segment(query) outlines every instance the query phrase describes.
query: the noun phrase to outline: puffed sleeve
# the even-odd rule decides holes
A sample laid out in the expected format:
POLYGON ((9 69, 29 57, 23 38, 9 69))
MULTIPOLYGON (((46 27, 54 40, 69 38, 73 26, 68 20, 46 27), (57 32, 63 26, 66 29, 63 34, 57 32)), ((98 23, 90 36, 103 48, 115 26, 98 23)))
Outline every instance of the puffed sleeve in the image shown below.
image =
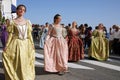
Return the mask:
POLYGON ((92 32, 92 36, 93 38, 97 36, 97 30, 95 30, 92 32))
POLYGON ((10 43, 12 39, 14 31, 14 26, 12 21, 8 27, 7 26, 8 38, 6 43, 6 47, 9 46, 10 43))
POLYGON ((62 34, 65 39, 67 35, 67 30, 64 28, 62 28, 62 34))
POLYGON ((28 22, 28 37, 30 40, 32 44, 34 44, 32 34, 32 25, 29 19, 28 22))
POLYGON ((52 27, 50 27, 49 26, 47 35, 50 35, 52 30, 52 27))

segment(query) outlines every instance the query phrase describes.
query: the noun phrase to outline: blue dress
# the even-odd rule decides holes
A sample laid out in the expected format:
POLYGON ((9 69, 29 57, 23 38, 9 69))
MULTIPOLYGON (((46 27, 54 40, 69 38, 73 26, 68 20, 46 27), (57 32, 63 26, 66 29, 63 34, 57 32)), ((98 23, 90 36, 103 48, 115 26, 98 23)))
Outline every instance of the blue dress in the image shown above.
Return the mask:
POLYGON ((41 36, 40 43, 40 48, 44 49, 42 48, 44 48, 44 44, 46 37, 48 33, 48 28, 44 28, 41 36))

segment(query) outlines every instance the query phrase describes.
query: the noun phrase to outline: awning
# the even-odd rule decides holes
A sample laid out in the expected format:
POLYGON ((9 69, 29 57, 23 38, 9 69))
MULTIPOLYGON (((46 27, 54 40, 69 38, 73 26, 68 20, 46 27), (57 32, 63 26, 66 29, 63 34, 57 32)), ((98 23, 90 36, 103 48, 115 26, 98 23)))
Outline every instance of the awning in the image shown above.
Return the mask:
POLYGON ((15 13, 16 11, 16 6, 12 4, 11 5, 11 11, 12 9, 11 13, 15 13))

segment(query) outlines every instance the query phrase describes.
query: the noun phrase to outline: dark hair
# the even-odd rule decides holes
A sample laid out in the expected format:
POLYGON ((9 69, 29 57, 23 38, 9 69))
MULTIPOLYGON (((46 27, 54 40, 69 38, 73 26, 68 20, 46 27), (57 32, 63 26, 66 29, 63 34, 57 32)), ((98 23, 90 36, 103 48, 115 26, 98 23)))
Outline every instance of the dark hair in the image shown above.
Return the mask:
POLYGON ((7 22, 8 20, 10 23, 10 20, 8 19, 4 20, 7 22))
POLYGON ((68 25, 70 28, 71 24, 71 23, 69 23, 68 25))
POLYGON ((25 9, 25 13, 26 11, 26 6, 22 4, 21 4, 17 6, 16 10, 19 10, 20 7, 24 7, 25 9))
POLYGON ((88 27, 88 24, 86 23, 83 25, 86 27, 88 27))
POLYGON ((81 28, 85 26, 83 25, 82 23, 80 26, 81 28))
POLYGON ((62 16, 60 14, 56 14, 54 17, 54 23, 57 18, 58 20, 58 17, 62 16))
POLYGON ((88 26, 88 30, 92 30, 92 29, 91 25, 89 28, 88 26))
POLYGON ((45 25, 46 23, 46 25, 50 23, 46 22, 45 25))
POLYGON ((98 29, 98 26, 96 26, 95 29, 98 29))

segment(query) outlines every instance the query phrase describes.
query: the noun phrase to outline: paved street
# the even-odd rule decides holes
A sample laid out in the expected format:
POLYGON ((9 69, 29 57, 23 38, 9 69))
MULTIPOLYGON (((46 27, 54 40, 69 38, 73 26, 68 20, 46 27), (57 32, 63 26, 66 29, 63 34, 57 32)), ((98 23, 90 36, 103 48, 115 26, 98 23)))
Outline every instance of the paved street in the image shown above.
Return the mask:
MULTIPOLYGON (((44 63, 43 50, 39 49, 38 45, 36 43, 36 60, 35 65, 36 75, 36 79, 34 80, 120 80, 120 57, 119 57, 115 55, 110 55, 110 57, 108 61, 101 61, 89 60, 86 53, 85 58, 85 59, 78 62, 74 62, 68 63, 69 69, 70 72, 65 74, 61 76, 56 73, 49 73, 44 71, 44 63)), ((2 63, 2 56, 1 58, 2 52, 2 48, 0 48, 0 80, 4 80, 4 75, 2 63)))

